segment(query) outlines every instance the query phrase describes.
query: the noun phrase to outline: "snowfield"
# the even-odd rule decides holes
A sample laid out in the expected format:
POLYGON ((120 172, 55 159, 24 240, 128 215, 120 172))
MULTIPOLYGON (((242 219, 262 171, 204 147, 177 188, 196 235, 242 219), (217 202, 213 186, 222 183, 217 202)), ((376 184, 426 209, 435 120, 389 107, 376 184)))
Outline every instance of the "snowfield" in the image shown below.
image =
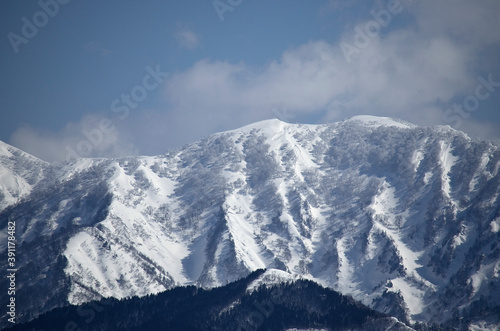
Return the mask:
MULTIPOLYGON (((136 295, 141 296, 182 285, 194 285, 210 288, 237 280, 260 268, 269 269, 248 290, 270 283, 306 278, 349 295, 377 310, 410 322, 456 323, 467 320, 472 328, 493 330, 500 325, 500 173, 500 148, 489 143, 472 140, 463 133, 444 127, 421 127, 388 118, 357 116, 346 121, 325 125, 288 124, 277 120, 263 121, 230 131, 218 133, 165 155, 116 159, 86 159, 60 166, 46 164, 5 144, 0 144, 0 204, 3 208, 0 219, 17 219, 18 243, 21 251, 19 265, 19 298, 30 297, 21 306, 42 312, 59 305, 77 304, 104 297, 124 298, 136 295), (22 160, 25 167, 15 166, 22 160)), ((0 236, 2 248, 6 239, 0 236)))

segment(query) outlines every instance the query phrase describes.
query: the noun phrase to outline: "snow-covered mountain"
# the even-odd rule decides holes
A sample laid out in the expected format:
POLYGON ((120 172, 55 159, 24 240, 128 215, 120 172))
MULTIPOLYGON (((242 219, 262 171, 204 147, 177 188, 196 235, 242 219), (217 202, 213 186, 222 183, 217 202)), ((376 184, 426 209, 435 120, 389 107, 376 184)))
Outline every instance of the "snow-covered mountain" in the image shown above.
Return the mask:
MULTIPOLYGON (((262 121, 236 130, 220 133, 161 156, 114 159, 84 159, 72 164, 57 166, 33 161, 31 170, 15 168, 12 158, 0 158, 0 167, 20 178, 33 178, 21 201, 4 209, 0 215, 1 233, 6 233, 7 218, 16 220, 18 248, 17 299, 26 319, 57 306, 82 303, 93 299, 112 296, 118 298, 155 293, 180 285, 194 284, 205 287, 214 287, 242 278, 258 268, 279 269, 276 278, 299 277, 311 279, 353 297, 371 307, 404 320, 439 323, 462 326, 468 323, 491 330, 500 323, 500 148, 490 143, 473 140, 463 133, 447 127, 422 127, 386 118, 359 116, 346 121, 325 125, 288 124, 277 120, 262 121)), ((6 239, 2 235, 0 244, 4 253, 6 239)), ((7 288, 6 279, 1 279, 0 287, 7 288)), ((0 194, 10 189, 0 186, 0 194)), ((7 269, 3 259, 0 268, 7 269)))
POLYGON ((46 174, 49 164, 20 150, 0 141, 0 212, 6 207, 17 202, 21 198, 31 192, 33 186, 35 186, 43 177, 46 174))

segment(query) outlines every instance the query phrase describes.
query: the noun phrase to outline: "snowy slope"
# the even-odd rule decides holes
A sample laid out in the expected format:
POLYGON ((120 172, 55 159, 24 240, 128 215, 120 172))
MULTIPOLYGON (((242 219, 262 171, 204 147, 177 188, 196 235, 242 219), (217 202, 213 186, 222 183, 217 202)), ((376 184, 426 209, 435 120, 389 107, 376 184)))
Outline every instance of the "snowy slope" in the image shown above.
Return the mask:
POLYGON ((41 311, 69 303, 76 304, 103 297, 121 298, 158 292, 179 285, 219 286, 241 278, 259 268, 276 269, 254 284, 305 277, 349 295, 378 310, 409 321, 460 323, 493 324, 500 323, 496 308, 500 305, 500 173, 500 148, 485 142, 473 141, 464 134, 446 127, 422 127, 386 118, 359 116, 345 121, 326 125, 287 124, 278 120, 263 121, 236 130, 220 133, 161 156, 114 159, 87 159, 57 169, 58 177, 48 184, 35 188, 25 202, 0 215, 1 220, 14 216, 18 221, 18 239, 20 247, 19 281, 24 284, 18 295, 26 309, 37 307, 41 311))
POLYGON ((43 178, 44 172, 49 164, 0 141, 0 211, 17 202, 22 197, 31 192, 32 188, 43 178))

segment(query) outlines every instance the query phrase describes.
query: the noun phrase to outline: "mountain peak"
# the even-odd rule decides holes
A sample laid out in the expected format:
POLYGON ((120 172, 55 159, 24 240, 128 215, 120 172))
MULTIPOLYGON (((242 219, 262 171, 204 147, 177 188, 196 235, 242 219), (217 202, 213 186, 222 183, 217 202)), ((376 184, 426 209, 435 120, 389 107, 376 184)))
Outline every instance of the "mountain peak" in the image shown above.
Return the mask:
MULTIPOLYGON (((370 116, 356 116, 349 120, 325 125, 289 124, 276 119, 262 121, 205 139, 163 156, 87 160, 66 165, 61 169, 50 166, 46 173, 35 162, 29 168, 22 155, 2 161, 6 169, 30 185, 19 191, 15 181, 2 190, 8 204, 18 203, 0 213, 0 245, 6 249, 7 219, 16 219, 16 242, 20 250, 37 254, 19 254, 19 308, 40 313, 68 303, 79 304, 104 297, 144 296, 182 285, 195 284, 202 287, 217 287, 242 278, 258 268, 268 270, 247 289, 301 278, 310 279, 359 300, 377 310, 410 321, 454 323, 456 313, 480 324, 494 314, 500 298, 498 229, 500 185, 500 147, 466 139, 462 134, 411 125, 394 119, 370 116), (475 308, 486 307, 480 316, 475 308)), ((0 287, 8 287, 8 278, 3 278, 0 287)), ((6 259, 0 267, 7 268, 6 259)))
MULTIPOLYGON (((308 127, 311 129, 321 126, 325 124, 294 124, 285 122, 275 118, 273 119, 268 119, 249 124, 239 128, 222 132, 220 133, 235 133, 248 132, 254 130, 262 131, 265 135, 271 137, 289 130, 291 128, 301 128, 308 127)), ((393 127, 405 129, 410 129, 418 127, 417 125, 401 120, 388 117, 382 117, 370 115, 359 115, 350 118, 344 121, 330 123, 330 124, 355 123, 367 127, 379 127, 383 126, 388 127, 393 127)))
POLYGON ((249 124, 239 128, 233 130, 225 131, 226 132, 233 132, 250 131, 254 129, 260 130, 269 131, 276 133, 280 132, 289 124, 280 120, 276 118, 272 119, 268 119, 249 124))
POLYGON ((360 115, 349 118, 351 119, 346 120, 349 122, 354 122, 362 124, 366 126, 372 127, 387 126, 391 126, 401 128, 413 128, 417 126, 415 125, 398 119, 394 119, 389 117, 383 117, 368 115, 360 115))
POLYGON ((22 197, 28 194, 36 184, 42 179, 44 170, 50 165, 47 163, 0 140, 0 211, 10 205, 15 203, 22 197))
POLYGON ((12 158, 18 156, 16 155, 21 155, 35 161, 48 165, 49 163, 18 148, 11 145, 0 140, 0 157, 12 158))

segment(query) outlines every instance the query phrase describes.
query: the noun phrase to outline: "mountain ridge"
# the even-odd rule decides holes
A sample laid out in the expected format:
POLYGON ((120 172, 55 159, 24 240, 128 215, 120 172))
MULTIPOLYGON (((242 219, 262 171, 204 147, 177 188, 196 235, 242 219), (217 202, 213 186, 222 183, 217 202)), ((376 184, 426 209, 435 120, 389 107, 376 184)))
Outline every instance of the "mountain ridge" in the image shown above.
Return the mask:
POLYGON ((349 298, 321 286, 314 282, 301 279, 288 282, 280 282, 259 286, 250 292, 244 288, 252 287, 251 282, 263 276, 263 270, 259 269, 242 279, 224 286, 208 290, 200 289, 192 286, 177 288, 154 295, 149 295, 140 299, 136 297, 119 300, 107 299, 78 306, 73 306, 55 309, 26 324, 22 324, 8 330, 24 330, 29 329, 58 330, 76 328, 83 330, 108 330, 112 329, 127 330, 155 330, 159 329, 180 330, 292 330, 308 328, 312 330, 375 330, 409 331, 414 330, 395 319, 373 311, 349 298))
POLYGON ((26 251, 21 256, 21 280, 28 290, 46 282, 57 288, 32 300, 31 306, 45 295, 50 298, 40 311, 70 303, 75 304, 110 296, 118 298, 155 293, 177 286, 193 284, 203 287, 220 286, 244 277, 254 269, 275 268, 294 275, 304 276, 355 298, 371 307, 404 320, 453 324, 457 316, 468 316, 475 309, 478 323, 485 319, 500 322, 494 313, 500 288, 498 279, 499 261, 500 152, 498 146, 471 139, 463 133, 445 128, 419 127, 384 118, 358 117, 346 121, 319 125, 288 124, 277 120, 262 121, 236 130, 219 133, 160 156, 113 159, 88 159, 54 170, 58 175, 43 187, 36 186, 25 201, 11 206, 0 214, 1 221, 11 216, 18 219, 18 242, 26 251), (26 253, 39 247, 47 256, 38 261, 26 253), (45 275, 42 282, 22 277, 28 271, 45 275), (46 263, 57 271, 40 273, 41 263, 46 263))
POLYGON ((29 193, 34 185, 36 185, 43 177, 33 172, 33 168, 45 170, 50 164, 8 144, 0 141, 0 211, 10 205, 15 203, 19 199, 29 193))

